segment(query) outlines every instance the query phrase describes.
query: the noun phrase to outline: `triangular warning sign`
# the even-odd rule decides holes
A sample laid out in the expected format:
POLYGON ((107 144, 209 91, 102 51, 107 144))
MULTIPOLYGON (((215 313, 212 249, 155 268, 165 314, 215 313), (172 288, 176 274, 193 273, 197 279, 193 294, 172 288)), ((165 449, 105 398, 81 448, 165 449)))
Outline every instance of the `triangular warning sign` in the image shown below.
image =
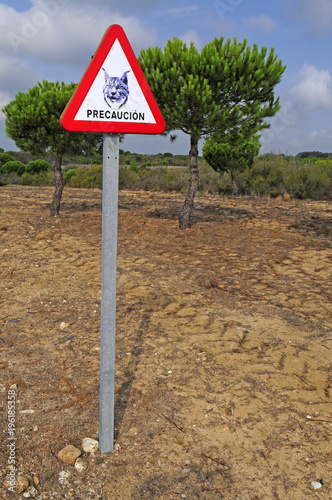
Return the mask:
POLYGON ((112 25, 107 30, 95 54, 72 97, 68 103, 60 118, 60 123, 62 127, 69 131, 110 133, 159 134, 165 130, 165 123, 160 111, 123 29, 118 25, 112 25))

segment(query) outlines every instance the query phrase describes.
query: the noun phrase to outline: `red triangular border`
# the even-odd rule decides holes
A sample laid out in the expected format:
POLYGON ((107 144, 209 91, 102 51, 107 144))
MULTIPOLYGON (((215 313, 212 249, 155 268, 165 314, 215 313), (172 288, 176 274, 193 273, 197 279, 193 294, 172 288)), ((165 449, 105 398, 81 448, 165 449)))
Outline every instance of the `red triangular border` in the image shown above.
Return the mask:
POLYGON ((151 91, 141 68, 130 44, 122 27, 118 25, 111 25, 107 30, 96 51, 78 86, 63 112, 60 118, 60 123, 63 128, 69 131, 84 132, 111 133, 155 134, 161 134, 165 129, 165 122, 151 91), (74 119, 102 66, 116 39, 118 40, 125 54, 154 118, 156 123, 135 123, 100 121, 76 120, 74 119))

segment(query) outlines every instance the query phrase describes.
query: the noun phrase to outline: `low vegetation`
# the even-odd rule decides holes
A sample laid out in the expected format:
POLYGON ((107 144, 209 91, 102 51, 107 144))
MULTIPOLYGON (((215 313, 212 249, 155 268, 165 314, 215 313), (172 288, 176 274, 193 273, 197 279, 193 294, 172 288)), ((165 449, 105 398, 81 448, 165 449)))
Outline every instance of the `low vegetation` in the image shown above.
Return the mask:
MULTIPOLYGON (((332 159, 329 155, 312 157, 300 154, 295 157, 269 153, 255 158, 252 168, 237 174, 237 183, 240 196, 267 196, 271 197, 286 196, 299 199, 332 200, 332 159)), ((120 166, 119 183, 120 189, 173 192, 171 191, 186 193, 189 179, 188 156, 168 153, 155 155, 143 155, 120 150, 120 166)), ((54 159, 50 157, 35 159, 21 152, 2 152, 0 156, 0 185, 11 184, 34 185, 54 185, 54 176, 52 164, 54 159)), ((97 153, 90 157, 68 157, 64 159, 64 175, 67 187, 80 188, 102 188, 102 155, 97 153)), ((198 191, 200 195, 209 194, 232 196, 232 175, 228 172, 220 173, 213 170, 203 158, 199 158, 199 170, 200 174, 198 191)))

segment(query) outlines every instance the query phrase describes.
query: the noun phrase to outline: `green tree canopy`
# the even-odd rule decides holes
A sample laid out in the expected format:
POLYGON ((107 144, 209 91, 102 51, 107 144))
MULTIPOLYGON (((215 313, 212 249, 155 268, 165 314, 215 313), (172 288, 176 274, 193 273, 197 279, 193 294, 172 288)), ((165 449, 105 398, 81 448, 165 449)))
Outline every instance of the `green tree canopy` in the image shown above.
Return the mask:
POLYGON ((256 45, 251 48, 247 46, 247 41, 240 42, 216 38, 205 45, 200 54, 192 43, 188 46, 178 38, 168 41, 163 51, 158 47, 142 50, 139 56, 139 62, 141 66, 166 122, 166 131, 181 130, 190 136, 190 183, 185 202, 179 216, 180 229, 190 227, 190 220, 198 185, 198 140, 203 136, 208 136, 218 129, 218 134, 237 134, 242 133, 244 137, 248 137, 269 126, 265 119, 275 114, 280 108, 279 99, 274 97, 274 87, 280 80, 285 68, 272 49, 262 47, 260 51, 256 45))
POLYGON ((5 106, 2 111, 6 114, 6 127, 7 135, 14 140, 16 144, 21 150, 30 152, 37 155, 50 151, 55 153, 56 159, 54 168, 55 176, 55 191, 51 207, 51 215, 58 215, 64 183, 61 167, 62 163, 62 158, 65 153, 74 154, 86 154, 96 147, 101 140, 101 136, 94 134, 71 133, 64 130, 59 123, 60 116, 76 87, 74 83, 69 84, 44 81, 31 88, 26 93, 20 92, 16 95, 15 99, 5 106))
POLYGON ((241 133, 234 136, 230 134, 224 136, 219 140, 213 136, 209 137, 203 147, 203 153, 204 157, 211 167, 220 173, 227 172, 231 174, 233 190, 234 195, 238 195, 238 189, 236 179, 236 173, 245 171, 252 166, 255 156, 259 155, 260 145, 260 136, 257 134, 247 138, 241 133))

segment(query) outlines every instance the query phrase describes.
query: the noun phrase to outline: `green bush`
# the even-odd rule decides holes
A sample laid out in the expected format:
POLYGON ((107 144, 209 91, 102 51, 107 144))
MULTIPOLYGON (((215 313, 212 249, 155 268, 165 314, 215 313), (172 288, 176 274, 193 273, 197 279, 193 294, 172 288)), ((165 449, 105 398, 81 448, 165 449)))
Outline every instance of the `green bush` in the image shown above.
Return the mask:
POLYGON ((0 153, 0 166, 1 166, 10 161, 13 161, 14 159, 14 154, 12 153, 0 153))
POLYGON ((166 160, 162 162, 162 165, 165 166, 169 166, 169 162, 166 160))
POLYGON ((227 173, 219 174, 221 173, 215 171, 211 166, 209 166, 205 160, 201 160, 199 167, 199 183, 198 188, 199 192, 205 192, 211 194, 232 194, 232 188, 230 175, 227 173))
MULTIPOLYGON (((80 167, 76 169, 71 169, 76 171, 74 174, 69 174, 69 179, 67 181, 67 187, 86 188, 102 188, 102 165, 95 165, 87 167, 80 167)), ((68 170, 65 174, 65 177, 68 172, 72 170, 68 170)))
POLYGON ((21 180, 21 178, 15 173, 17 172, 13 172, 6 174, 1 174, 0 172, 0 186, 4 186, 10 184, 20 184, 21 180))
POLYGON ((28 172, 23 173, 22 177, 21 178, 21 185, 29 186, 33 185, 34 186, 50 186, 54 185, 54 175, 53 171, 49 170, 48 171, 44 171, 37 173, 26 173, 28 172))
POLYGON ((71 159, 71 163, 76 164, 82 164, 86 163, 87 159, 82 156, 73 156, 71 159))
POLYGON ((125 167, 120 167, 119 172, 119 189, 137 189, 137 185, 139 177, 138 173, 132 170, 125 167))
POLYGON ((22 175, 25 170, 25 166, 19 161, 10 160, 0 166, 0 173, 3 174, 11 174, 9 173, 15 172, 18 176, 22 175))
POLYGON ((45 160, 33 160, 28 163, 25 168, 25 172, 29 174, 34 174, 42 172, 46 172, 48 170, 52 169, 53 167, 50 163, 45 160))
MULTIPOLYGON (((287 193, 293 198, 308 199, 332 199, 332 159, 316 159, 310 163, 305 162, 301 159, 282 155, 271 154, 256 158, 251 168, 238 175, 237 179, 240 195, 269 196, 282 196, 287 193)), ((121 165, 119 172, 119 189, 161 191, 167 192, 174 191, 186 193, 189 180, 189 169, 185 168, 168 169, 166 165, 159 167, 157 162, 147 161, 140 167, 136 161, 132 161, 129 168, 121 165)), ((48 162, 48 169, 37 173, 24 171, 20 180, 18 174, 23 164, 10 160, 12 164, 8 173, 8 165, 0 165, 0 185, 19 183, 23 185, 54 185, 54 175, 48 162), (7 172, 2 172, 3 166, 7 172)), ((199 166, 199 181, 198 192, 225 195, 232 195, 231 177, 229 173, 220 174, 212 169, 201 156, 198 160, 199 166)), ((71 168, 64 173, 67 186, 81 188, 102 188, 102 165, 93 165, 85 167, 71 168)), ((35 160, 39 162, 44 160, 35 160)))
POLYGON ((130 170, 135 171, 133 172, 138 172, 139 170, 139 165, 135 162, 137 161, 131 161, 130 164, 130 170))
POLYGON ((320 159, 310 163, 303 162, 301 159, 270 154, 271 155, 265 155, 256 159, 252 168, 244 173, 240 178, 244 187, 244 194, 251 194, 261 196, 274 196, 283 195, 287 193, 293 198, 306 199, 332 199, 332 161, 327 159, 320 159))
POLYGON ((71 178, 76 175, 77 169, 70 169, 65 172, 64 173, 64 177, 66 181, 67 185, 69 183, 71 178))

